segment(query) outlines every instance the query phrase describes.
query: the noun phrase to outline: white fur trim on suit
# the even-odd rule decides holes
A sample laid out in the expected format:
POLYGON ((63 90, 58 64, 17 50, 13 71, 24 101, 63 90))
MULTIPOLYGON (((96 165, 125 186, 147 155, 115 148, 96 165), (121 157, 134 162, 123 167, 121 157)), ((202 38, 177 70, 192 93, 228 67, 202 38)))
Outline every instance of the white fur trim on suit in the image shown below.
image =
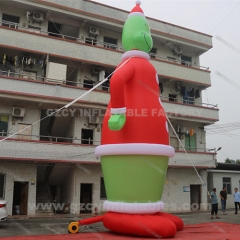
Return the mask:
POLYGON ((121 114, 126 113, 126 107, 122 107, 124 108, 111 108, 111 114, 121 114))
POLYGON ((108 155, 155 155, 173 157, 175 153, 175 152, 174 148, 168 145, 158 144, 138 143, 129 143, 125 144, 111 144, 101 145, 95 148, 95 155, 98 157, 108 155))
POLYGON ((142 51, 136 50, 132 50, 125 52, 122 56, 122 61, 124 61, 131 57, 140 57, 145 59, 149 61, 150 61, 150 57, 149 54, 146 53, 142 51))
POLYGON ((132 203, 118 202, 104 201, 103 205, 103 209, 107 211, 122 213, 133 214, 153 214, 163 210, 164 208, 164 203, 161 201, 153 203, 132 203))

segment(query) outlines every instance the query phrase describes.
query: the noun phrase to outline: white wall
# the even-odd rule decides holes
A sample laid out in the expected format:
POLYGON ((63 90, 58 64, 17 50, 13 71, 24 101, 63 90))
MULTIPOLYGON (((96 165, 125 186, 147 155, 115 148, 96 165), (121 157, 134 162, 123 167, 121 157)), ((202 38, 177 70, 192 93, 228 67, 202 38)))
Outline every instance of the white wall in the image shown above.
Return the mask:
MULTIPOLYGON (((185 169, 178 169, 168 168, 168 170, 164 187, 163 193, 162 200, 165 204, 165 206, 164 210, 168 212, 186 211, 190 211, 190 192, 185 192, 183 191, 183 187, 184 187, 192 185, 203 185, 201 181, 197 175, 197 174, 193 168, 185 169)), ((202 186, 201 189, 201 203, 207 204, 207 190, 202 186)), ((204 183, 206 183, 206 172, 205 170, 201 170, 200 174, 202 178, 204 183)), ((201 206, 204 207, 204 205, 201 206)))
MULTIPOLYGON (((216 172, 213 172, 213 188, 216 188, 217 190, 217 194, 219 197, 219 194, 222 189, 223 185, 223 177, 230 177, 231 179, 231 190, 232 190, 231 194, 228 194, 227 204, 226 209, 234 208, 234 199, 233 195, 234 191, 234 188, 240 188, 240 172, 238 173, 234 173, 230 171, 221 172, 217 172, 217 169, 216 172)), ((219 202, 219 209, 221 209, 221 202, 220 197, 218 198, 219 202)), ((210 188, 209 190, 211 190, 210 188)))
MULTIPOLYGON (((100 200, 100 178, 102 177, 102 173, 100 164, 78 164, 76 168, 76 181, 74 193, 74 203, 80 203, 80 199, 81 183, 86 183, 93 184, 92 193, 92 201, 93 205, 97 206, 100 211, 101 207, 104 200, 100 200)), ((74 212, 79 215, 79 210, 78 212, 74 212)))
POLYGON ((7 175, 6 176, 5 196, 5 200, 7 200, 7 210, 9 215, 12 215, 13 194, 14 186, 14 181, 23 182, 29 182, 28 195, 28 206, 27 215, 35 215, 35 208, 30 206, 34 206, 36 202, 36 183, 37 170, 37 166, 33 164, 21 164, 15 163, 13 164, 0 162, 0 172, 7 175), (31 181, 34 181, 35 183, 34 185, 31 185, 31 181))
POLYGON ((74 193, 75 179, 76 169, 74 168, 72 169, 71 169, 66 177, 61 189, 61 202, 64 203, 68 204, 73 202, 74 193))

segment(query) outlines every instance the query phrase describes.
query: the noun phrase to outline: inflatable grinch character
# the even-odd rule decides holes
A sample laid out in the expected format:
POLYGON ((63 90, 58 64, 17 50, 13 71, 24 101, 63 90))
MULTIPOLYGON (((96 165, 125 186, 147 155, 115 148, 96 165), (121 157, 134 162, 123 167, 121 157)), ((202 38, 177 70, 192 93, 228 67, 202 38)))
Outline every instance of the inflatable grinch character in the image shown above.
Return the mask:
MULTIPOLYGON (((123 29, 122 42, 126 51, 122 56, 122 62, 119 64, 118 69, 113 75, 110 82, 110 102, 103 122, 102 137, 102 144, 96 148, 95 155, 100 156, 107 197, 108 200, 104 202, 104 208, 107 212, 106 215, 95 218, 95 222, 102 221, 105 227, 115 232, 142 236, 155 237, 170 237, 175 235, 177 230, 183 229, 183 223, 181 219, 175 216, 165 213, 161 213, 164 207, 164 203, 161 200, 169 158, 174 156, 174 150, 169 144, 169 137, 167 120, 160 99, 158 76, 156 71, 150 62, 149 53, 153 44, 148 23, 140 6, 140 1, 137 1, 135 6, 129 15, 123 29)), ((84 222, 80 221, 79 224, 86 224, 94 222, 89 219, 84 222)))

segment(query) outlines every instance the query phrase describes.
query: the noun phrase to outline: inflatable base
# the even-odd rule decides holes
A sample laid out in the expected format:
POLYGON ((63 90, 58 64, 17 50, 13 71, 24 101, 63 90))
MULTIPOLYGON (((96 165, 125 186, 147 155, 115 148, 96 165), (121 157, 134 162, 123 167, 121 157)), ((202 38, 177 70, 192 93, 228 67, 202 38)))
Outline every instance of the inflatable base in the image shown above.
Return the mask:
POLYGON ((181 231, 183 228, 183 223, 182 219, 176 216, 167 213, 145 214, 125 214, 119 213, 109 212, 104 215, 103 222, 104 226, 110 230, 117 233, 130 235, 146 237, 161 238, 173 237, 177 231, 181 231))
POLYGON ((173 237, 177 232, 182 230, 184 225, 182 219, 174 215, 166 213, 159 212, 154 214, 128 214, 112 212, 107 212, 105 215, 91 218, 84 219, 77 222, 71 222, 68 227, 69 233, 76 233, 79 231, 79 227, 82 226, 92 224, 98 222, 102 222, 105 227, 115 233, 136 236, 156 238, 164 238, 173 237))

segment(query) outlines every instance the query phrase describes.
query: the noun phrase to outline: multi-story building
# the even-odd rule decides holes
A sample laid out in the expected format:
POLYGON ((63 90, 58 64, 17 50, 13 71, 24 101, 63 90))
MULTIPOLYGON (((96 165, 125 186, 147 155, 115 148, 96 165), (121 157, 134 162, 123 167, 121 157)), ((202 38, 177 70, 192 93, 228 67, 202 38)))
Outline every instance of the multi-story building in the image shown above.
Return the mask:
MULTIPOLYGON (((79 203, 89 204, 80 210, 81 213, 94 211, 90 204, 100 204, 106 198, 100 163, 94 154, 95 147, 101 142, 101 122, 109 100, 109 80, 94 90, 68 108, 61 108, 83 94, 113 72, 119 63, 124 52, 121 40, 122 29, 129 12, 87 0, 75 1, 39 0, 15 0, 0 2, 0 54, 1 58, 0 73, 0 197, 8 200, 8 214, 24 214, 33 215, 40 212, 52 212, 34 207, 38 203, 55 202, 67 207, 71 203, 71 213, 79 213, 79 203), (56 109, 62 109, 50 116, 56 109)), ((211 86, 210 69, 200 66, 199 56, 212 48, 212 36, 148 17, 154 44, 150 54, 152 63, 156 69, 159 76, 162 104, 183 146, 179 142, 173 130, 169 125, 171 145, 177 150, 175 156, 170 160, 164 189, 163 200, 166 204, 166 210, 191 210, 190 204, 207 202, 207 193, 202 185, 207 182, 206 169, 216 167, 216 153, 207 151, 204 127, 219 120, 217 105, 206 104, 202 103, 202 91, 211 86), (193 164, 201 177, 201 181, 193 168, 193 164), (184 152, 183 145, 189 153, 184 152)))

